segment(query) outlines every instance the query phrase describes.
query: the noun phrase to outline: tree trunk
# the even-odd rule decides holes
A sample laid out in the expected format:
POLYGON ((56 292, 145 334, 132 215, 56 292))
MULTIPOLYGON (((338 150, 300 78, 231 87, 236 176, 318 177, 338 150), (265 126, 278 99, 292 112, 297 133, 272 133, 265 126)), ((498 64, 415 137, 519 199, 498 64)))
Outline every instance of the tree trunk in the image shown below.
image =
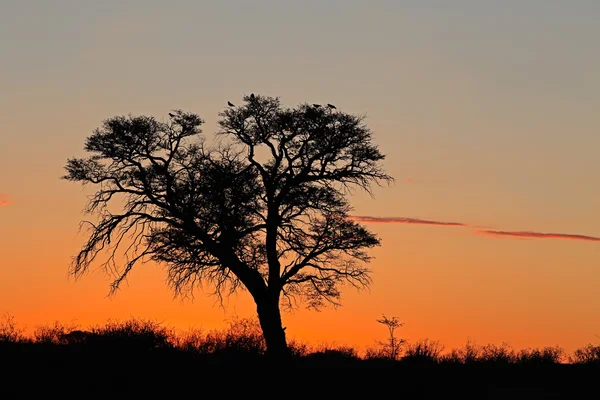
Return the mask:
POLYGON ((267 356, 270 362, 282 363, 291 361, 291 353, 287 345, 284 328, 283 329, 279 305, 279 296, 269 296, 257 302, 257 309, 259 320, 265 340, 267 348, 267 356))

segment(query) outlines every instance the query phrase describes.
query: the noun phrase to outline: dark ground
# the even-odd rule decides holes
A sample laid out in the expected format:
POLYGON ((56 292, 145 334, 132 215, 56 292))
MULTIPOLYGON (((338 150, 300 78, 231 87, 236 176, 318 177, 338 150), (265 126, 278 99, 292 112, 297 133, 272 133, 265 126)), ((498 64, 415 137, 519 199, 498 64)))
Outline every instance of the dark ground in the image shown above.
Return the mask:
POLYGON ((297 398, 310 396, 316 398, 340 397, 432 399, 453 398, 494 399, 582 399, 599 398, 600 368, 593 365, 554 364, 550 365, 437 364, 396 362, 354 359, 337 354, 304 356, 296 359, 295 364, 286 367, 267 364, 263 356, 251 353, 235 351, 223 351, 209 355, 171 349, 133 350, 129 348, 91 349, 78 346, 29 343, 0 347, 0 399, 27 398, 41 395, 82 396, 86 398, 157 397, 178 398, 183 396, 232 398, 279 397, 297 398), (361 371, 361 369, 385 369, 390 371, 361 371), (319 368, 332 369, 336 371, 313 371, 319 368))

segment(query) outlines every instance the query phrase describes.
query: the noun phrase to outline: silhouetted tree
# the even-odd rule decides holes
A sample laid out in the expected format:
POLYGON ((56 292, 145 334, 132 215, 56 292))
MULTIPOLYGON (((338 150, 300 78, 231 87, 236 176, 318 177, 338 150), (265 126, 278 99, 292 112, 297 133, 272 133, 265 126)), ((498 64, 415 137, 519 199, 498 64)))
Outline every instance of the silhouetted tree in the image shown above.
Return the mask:
POLYGON ((277 359, 289 354, 281 319, 280 304, 291 306, 295 300, 305 300, 311 308, 327 303, 338 304, 341 284, 346 283, 362 288, 370 283, 369 270, 363 265, 371 259, 365 250, 381 244, 376 236, 350 218, 348 196, 356 187, 371 193, 371 185, 394 180, 379 165, 384 156, 372 142, 372 134, 361 117, 326 108, 301 104, 294 108, 283 108, 278 98, 253 95, 244 97, 242 106, 228 108, 220 114, 218 144, 209 149, 201 136, 203 120, 196 114, 176 110, 167 123, 148 116, 118 116, 107 120, 86 139, 85 150, 93 154, 86 158, 72 158, 67 161, 65 179, 95 185, 96 192, 90 198, 85 213, 99 216, 99 223, 87 222, 91 228, 87 242, 73 260, 70 271, 77 277, 87 271, 102 250, 108 251, 103 267, 114 276, 110 292, 115 292, 137 262, 153 261, 166 264, 169 283, 176 295, 192 295, 195 287, 208 282, 220 298, 243 286, 253 297, 269 354, 277 359), (119 247, 125 252, 122 265, 116 260, 119 247))

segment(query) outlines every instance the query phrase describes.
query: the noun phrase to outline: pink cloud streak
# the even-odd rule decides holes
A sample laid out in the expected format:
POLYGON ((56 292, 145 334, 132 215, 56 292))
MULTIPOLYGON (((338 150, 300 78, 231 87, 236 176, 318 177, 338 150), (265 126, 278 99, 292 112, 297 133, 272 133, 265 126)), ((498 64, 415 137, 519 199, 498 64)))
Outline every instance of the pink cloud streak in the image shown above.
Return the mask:
POLYGON ((576 240, 600 242, 600 237, 589 236, 585 235, 564 233, 546 233, 531 231, 509 231, 497 230, 491 227, 485 226, 479 226, 458 222, 439 221, 404 217, 385 217, 363 216, 351 216, 350 218, 356 222, 376 224, 404 224, 425 225, 440 226, 463 227, 478 228, 473 233, 477 235, 483 235, 491 237, 511 237, 523 239, 549 239, 576 240))
POLYGON ((572 240, 595 241, 600 242, 600 238, 598 237, 589 236, 576 234, 554 233, 545 233, 526 231, 507 231, 485 230, 478 230, 474 233, 489 236, 506 236, 522 238, 535 239, 561 239, 572 240))
POLYGON ((383 217, 361 216, 351 216, 352 219, 357 222, 371 223, 384 224, 419 224, 424 225, 447 226, 456 226, 467 227, 468 225, 462 223, 456 222, 451 222, 428 220, 414 218, 400 217, 383 217))

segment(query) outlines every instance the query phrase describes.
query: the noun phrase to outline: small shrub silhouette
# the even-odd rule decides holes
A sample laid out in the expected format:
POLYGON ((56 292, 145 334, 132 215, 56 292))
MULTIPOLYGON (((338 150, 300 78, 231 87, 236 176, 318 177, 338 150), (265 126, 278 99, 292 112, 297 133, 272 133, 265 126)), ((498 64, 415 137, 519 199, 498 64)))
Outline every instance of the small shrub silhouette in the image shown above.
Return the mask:
POLYGON ((529 348, 521 350, 515 355, 515 362, 520 364, 533 365, 550 365, 562 363, 565 358, 565 350, 557 346, 553 347, 545 347, 541 350, 536 348, 533 349, 529 348))
POLYGON ((296 358, 306 357, 309 353, 310 355, 311 347, 307 344, 296 340, 290 339, 292 340, 288 340, 288 346, 290 350, 293 357, 296 358))
POLYGON ((566 358, 564 349, 558 346, 552 347, 545 347, 541 349, 535 348, 528 348, 515 352, 507 342, 500 345, 488 344, 480 347, 469 339, 462 349, 454 349, 447 354, 442 355, 440 359, 442 363, 451 364, 483 364, 500 366, 511 364, 534 365, 552 365, 562 363, 566 358))
POLYGON ((172 332, 158 323, 153 321, 138 319, 131 319, 123 322, 115 321, 109 321, 105 325, 92 327, 90 333, 85 342, 86 347, 99 351, 122 352, 133 352, 146 351, 156 349, 168 349, 173 347, 171 340, 172 332))
POLYGON ((203 346, 205 335, 201 329, 193 329, 185 332, 182 332, 175 336, 171 339, 173 344, 176 348, 186 352, 197 353, 203 346))
POLYGON ((600 365, 600 346, 594 345, 590 343, 584 347, 579 349, 575 350, 573 354, 569 359, 570 362, 574 364, 589 364, 600 365))
POLYGON ((304 365, 327 367, 337 367, 354 365, 361 359, 354 348, 347 346, 340 346, 322 345, 303 357, 304 365))
POLYGON ((8 344, 13 343, 11 344, 27 341, 24 335, 24 329, 18 327, 15 320, 14 316, 7 313, 1 317, 0 322, 0 343, 8 344))
POLYGON ((480 357, 482 350, 475 342, 470 339, 468 339, 464 347, 459 349, 452 349, 450 353, 443 355, 440 360, 441 362, 453 364, 472 364, 476 363, 480 361, 480 357))
POLYGON ((33 339, 34 343, 53 344, 67 344, 65 339, 71 332, 75 331, 79 327, 75 324, 64 324, 58 321, 56 321, 49 325, 40 325, 36 327, 33 333, 33 339))
POLYGON ((509 364, 514 363, 515 357, 514 351, 508 343, 502 343, 501 345, 489 344, 485 345, 481 347, 480 353, 478 361, 482 363, 498 365, 505 365, 509 364))
POLYGON ((390 359, 389 354, 387 350, 381 346, 377 346, 375 347, 369 347, 365 350, 365 354, 364 359, 369 360, 377 361, 382 360, 388 360, 390 359))
POLYGON ((397 338, 395 332, 396 330, 404 325, 397 317, 393 317, 389 318, 382 314, 382 318, 377 320, 378 323, 385 325, 388 330, 388 340, 384 342, 379 341, 378 344, 383 348, 383 353, 378 354, 378 357, 384 354, 386 354, 389 359, 396 360, 400 357, 401 347, 405 344, 405 339, 397 338))
POLYGON ((260 359, 266 352, 266 344, 259 324, 256 319, 248 318, 236 318, 231 319, 228 327, 226 331, 212 330, 205 334, 200 330, 194 330, 183 334, 176 341, 177 348, 203 356, 208 357, 214 362, 247 361, 260 359))
POLYGON ((414 343, 410 343, 406 346, 403 357, 400 359, 404 362, 418 364, 437 364, 441 359, 441 354, 444 348, 438 341, 434 341, 427 339, 423 339, 414 343))

